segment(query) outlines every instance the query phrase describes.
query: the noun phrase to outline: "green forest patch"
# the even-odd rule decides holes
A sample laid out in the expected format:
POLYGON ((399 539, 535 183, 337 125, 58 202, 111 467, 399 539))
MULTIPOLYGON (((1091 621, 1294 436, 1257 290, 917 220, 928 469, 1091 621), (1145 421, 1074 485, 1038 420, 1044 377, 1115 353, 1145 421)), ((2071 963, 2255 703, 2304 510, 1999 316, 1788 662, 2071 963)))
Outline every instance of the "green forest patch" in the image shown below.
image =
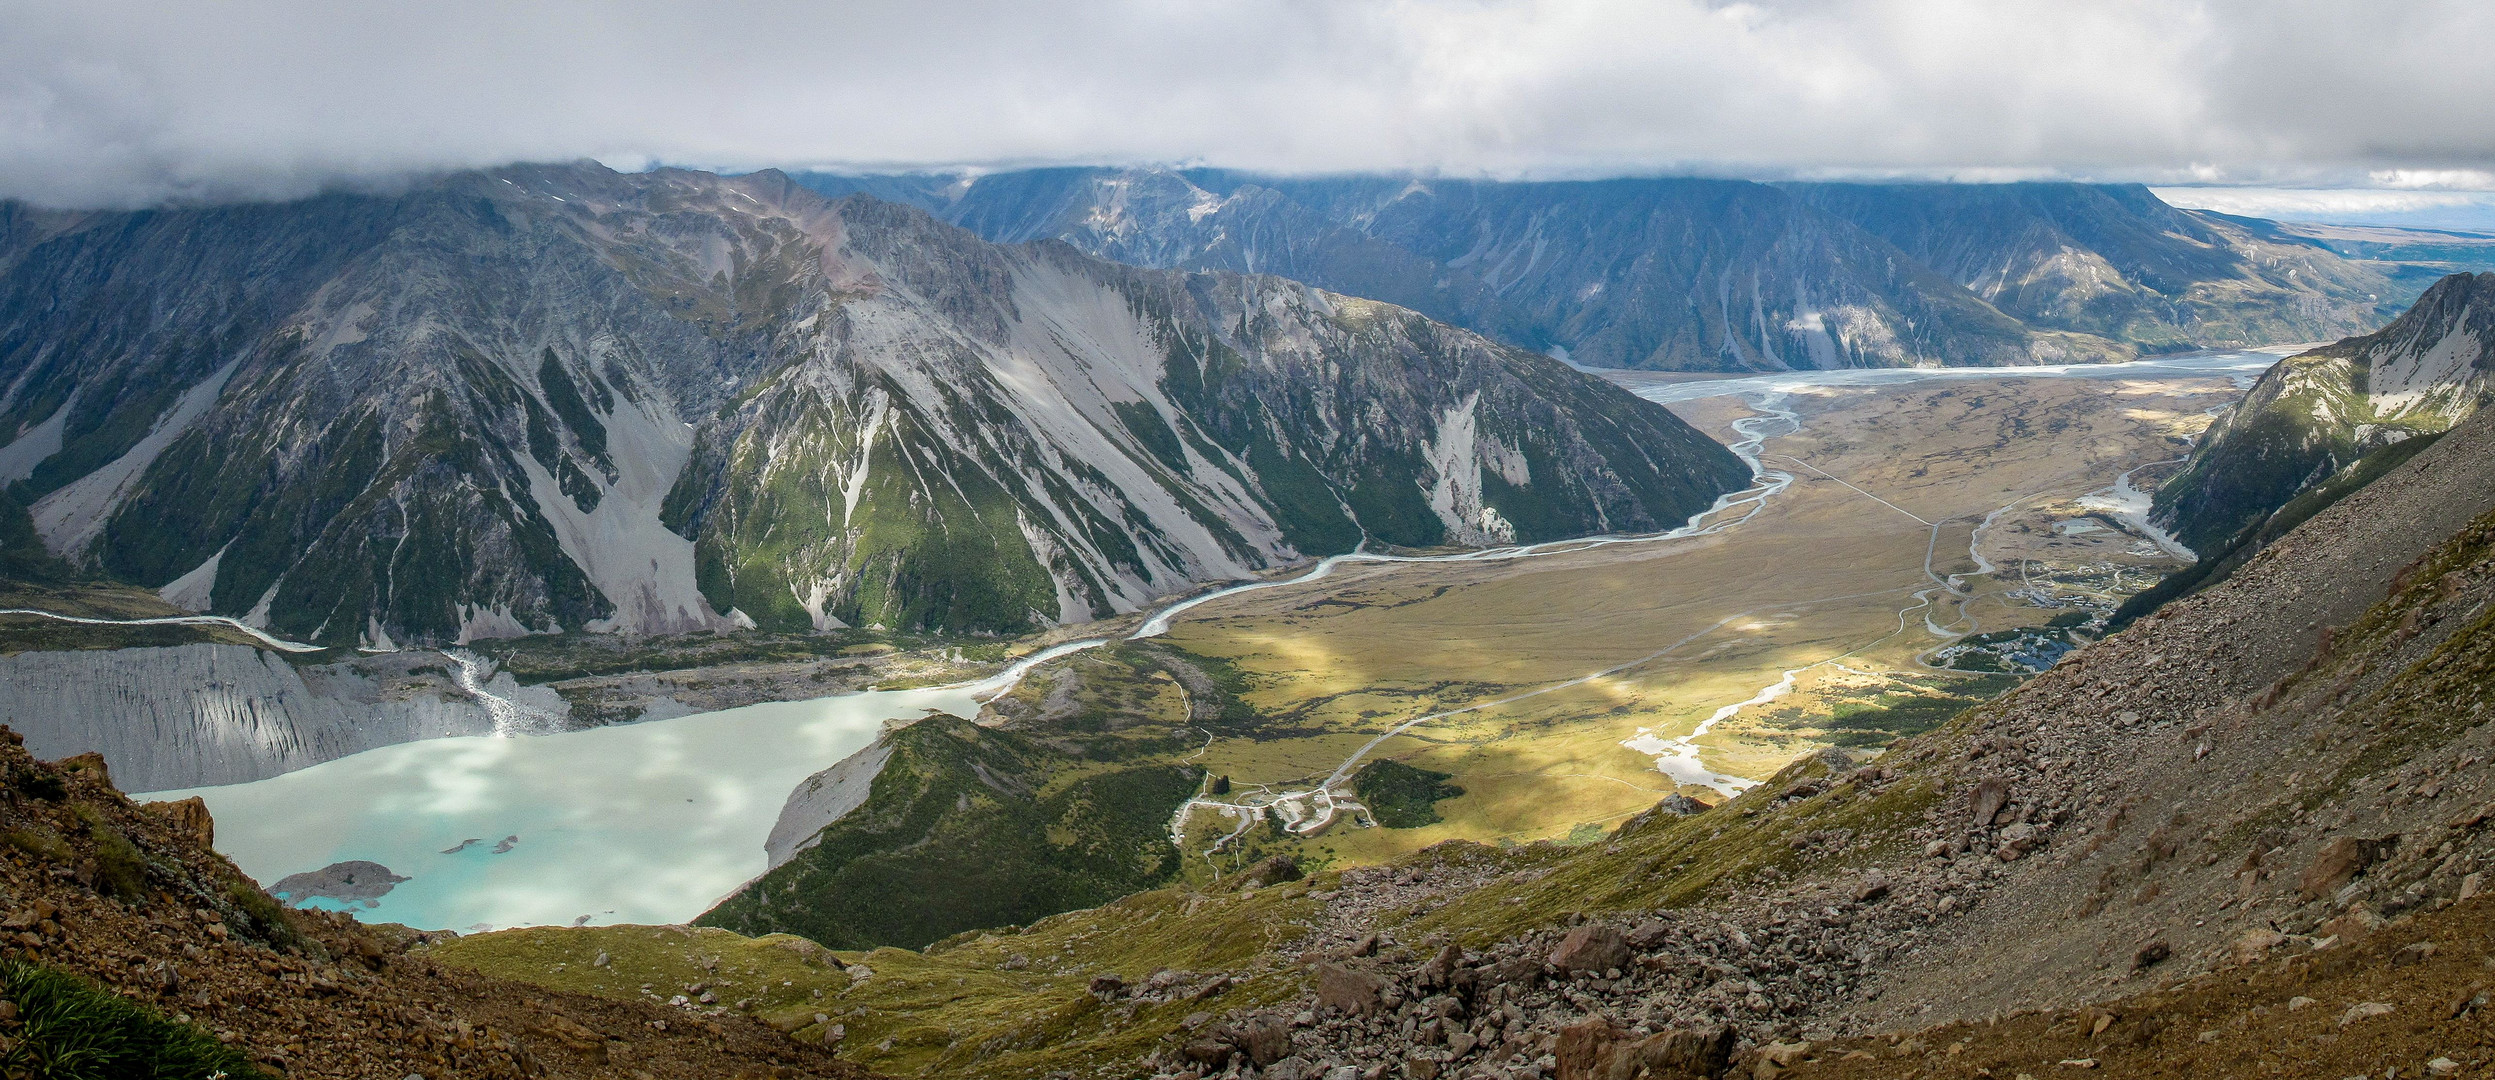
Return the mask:
POLYGON ((1414 828, 1437 823, 1442 820, 1435 808, 1436 802, 1465 794, 1463 787, 1447 783, 1452 774, 1412 766, 1388 759, 1379 759, 1368 763, 1351 777, 1354 790, 1380 825, 1389 828, 1414 828))

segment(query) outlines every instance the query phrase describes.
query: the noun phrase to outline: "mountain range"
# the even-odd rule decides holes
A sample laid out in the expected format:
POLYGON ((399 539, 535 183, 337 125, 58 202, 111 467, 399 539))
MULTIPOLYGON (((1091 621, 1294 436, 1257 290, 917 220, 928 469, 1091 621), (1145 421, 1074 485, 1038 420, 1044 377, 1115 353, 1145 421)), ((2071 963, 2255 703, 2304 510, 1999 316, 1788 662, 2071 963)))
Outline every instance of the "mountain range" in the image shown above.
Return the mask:
POLYGON ((2397 311, 2414 289, 2380 264, 2344 258, 2321 241, 2257 221, 2171 207, 2140 186, 2062 183, 1970 184, 1765 183, 1686 178, 1516 182, 1389 177, 1280 178, 1216 170, 1035 169, 975 176, 799 174, 799 182, 833 194, 860 191, 915 204, 999 242, 1061 239, 1087 252, 1136 265, 1270 273, 1402 305, 1509 343, 1600 367, 1713 370, 2072 362, 2339 337, 2370 327, 2397 311))
POLYGON ((828 199, 769 172, 734 178, 674 170, 628 175, 584 163, 453 174, 395 194, 335 194, 283 204, 64 213, 0 204, 0 508, 20 561, 53 558, 308 642, 376 647, 561 630, 680 631, 858 625, 1001 633, 1130 610, 1151 597, 1362 544, 1496 543, 1674 526, 1749 479, 1746 466, 1662 409, 1557 362, 1387 305, 1258 274, 1121 267, 1056 243, 999 246, 910 208, 862 195, 828 199))

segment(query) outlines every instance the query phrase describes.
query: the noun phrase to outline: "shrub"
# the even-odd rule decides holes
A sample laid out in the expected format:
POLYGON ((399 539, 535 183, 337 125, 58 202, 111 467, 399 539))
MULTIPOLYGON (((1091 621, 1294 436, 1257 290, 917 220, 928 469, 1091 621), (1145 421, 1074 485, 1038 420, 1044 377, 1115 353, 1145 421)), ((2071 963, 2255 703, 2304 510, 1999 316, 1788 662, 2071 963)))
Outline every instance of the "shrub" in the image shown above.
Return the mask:
POLYGON ((273 945, 299 947, 304 943, 282 905, 254 886, 240 881, 228 884, 228 897, 249 919, 258 933, 273 945))
POLYGON ((125 902, 138 902, 147 897, 145 860, 136 847, 121 833, 107 826, 93 829, 98 890, 106 895, 125 902))
POLYGON ((0 835, 9 844, 35 857, 52 862, 65 862, 72 858, 74 853, 65 840, 51 830, 38 826, 12 830, 0 835))

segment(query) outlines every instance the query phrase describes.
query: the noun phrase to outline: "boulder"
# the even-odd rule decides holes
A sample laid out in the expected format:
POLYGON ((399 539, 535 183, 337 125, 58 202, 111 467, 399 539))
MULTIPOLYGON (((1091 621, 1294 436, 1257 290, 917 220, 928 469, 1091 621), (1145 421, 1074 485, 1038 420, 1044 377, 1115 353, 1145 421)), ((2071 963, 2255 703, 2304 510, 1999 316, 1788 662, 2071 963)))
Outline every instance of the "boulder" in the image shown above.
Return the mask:
POLYGON ((1852 891, 1852 898, 1859 903, 1873 903, 1885 897, 1891 892, 1891 885, 1885 874, 1874 868, 1857 881, 1852 891))
POLYGON ((1237 880, 1239 887, 1245 889, 1259 888, 1299 880, 1304 876, 1302 870, 1294 859, 1285 855, 1276 855, 1260 861, 1241 872, 1237 880))
POLYGON ((2144 946, 2135 953, 2134 962, 2134 970, 2143 970, 2162 962, 2172 955, 2171 947, 2163 941, 2156 941, 2144 946))
POLYGON ((1294 1055, 1284 1057, 1264 1068, 1261 1074, 1263 1080, 1314 1080, 1322 1074, 1322 1068, 1294 1055))
POLYGON ((2352 905, 2347 912, 2322 922, 2316 929, 2315 933, 2324 939, 2336 939, 2339 943, 2352 945, 2364 940, 2379 927, 2381 920, 2362 904, 2352 905))
POLYGON ((193 796, 178 801, 145 803, 143 808, 170 820, 178 831, 204 849, 212 849, 214 836, 214 822, 202 797, 193 796))
POLYGON ((1450 988, 1456 984, 1456 972, 1463 967, 1463 954, 1459 948, 1451 944, 1443 947, 1433 959, 1421 966, 1414 976, 1414 985, 1425 990, 1437 990, 1450 988))
POLYGON ((1628 931, 1625 939, 1632 948, 1640 950, 1650 950, 1662 945, 1670 933, 1667 925, 1659 921, 1649 920, 1628 931))
POLYGON ((1615 1047, 1609 1060, 1606 1080, 1628 1080, 1634 1076, 1651 1080, 1707 1080, 1721 1075, 1729 1064, 1737 1036, 1733 1029, 1724 1027, 1700 1031, 1672 1027, 1633 1043, 1615 1047))
POLYGON ((54 764, 63 772, 86 777, 106 787, 114 787, 106 760, 100 752, 89 751, 61 759, 54 764))
POLYGON ((2342 836, 2332 840, 2323 847, 2301 877, 2299 884, 2299 896, 2307 902, 2330 897, 2365 871, 2380 855, 2381 841, 2342 836))
POLYGON ((1969 795, 1973 822, 1976 828, 1988 827, 2007 804, 2009 791, 2008 780, 1998 777, 1990 777, 1979 782, 1969 795))
POLYGON ((2284 934, 2267 928, 2254 928, 2246 931, 2232 944, 2230 952, 2232 961, 2239 965, 2257 963, 2265 959, 2270 951, 2287 940, 2284 934))
POLYGON ((1278 1061, 1291 1052, 1290 1028, 1282 1018, 1267 1014, 1259 1014, 1245 1019, 1235 1026, 1231 1042, 1247 1055, 1251 1062, 1261 1068, 1278 1061))
POLYGON ((1542 975, 1543 958, 1533 952, 1510 956, 1499 961, 1485 963, 1458 973, 1459 983, 1469 989, 1482 990, 1497 986, 1507 986, 1519 989, 1527 989, 1538 983, 1542 975))
POLYGON ((1602 924, 1590 924, 1572 929, 1549 956, 1549 963, 1564 972, 1599 972, 1609 969, 1626 967, 1630 960, 1630 950, 1624 935, 1618 929, 1602 924))
POLYGON ((1314 982, 1319 1005, 1331 1007, 1347 1015, 1371 1015, 1381 1007, 1380 998, 1386 984, 1384 979, 1373 972, 1341 963, 1325 962, 1317 965, 1314 972, 1314 982))
POLYGON ((1555 1051, 1557 1080, 1607 1080, 1608 1050, 1625 1036, 1627 1032, 1603 1018, 1594 1018, 1564 1027, 1559 1031, 1555 1051))
POLYGON ((1753 1065, 1752 1075, 1760 1080, 1786 1075, 1805 1059, 1812 1047, 1808 1042, 1795 1043, 1771 1042, 1759 1050, 1753 1065))
POLYGON ((1088 989, 1091 995, 1104 1003, 1115 1000, 1125 989, 1125 985, 1120 977, 1114 974, 1106 973, 1092 977, 1089 983, 1088 989))
POLYGON ((1555 1051, 1557 1080, 1710 1080, 1723 1075, 1732 1057, 1736 1034, 1730 1027, 1696 1031, 1671 1027, 1642 1039, 1602 1018, 1593 1018, 1560 1030, 1555 1051))

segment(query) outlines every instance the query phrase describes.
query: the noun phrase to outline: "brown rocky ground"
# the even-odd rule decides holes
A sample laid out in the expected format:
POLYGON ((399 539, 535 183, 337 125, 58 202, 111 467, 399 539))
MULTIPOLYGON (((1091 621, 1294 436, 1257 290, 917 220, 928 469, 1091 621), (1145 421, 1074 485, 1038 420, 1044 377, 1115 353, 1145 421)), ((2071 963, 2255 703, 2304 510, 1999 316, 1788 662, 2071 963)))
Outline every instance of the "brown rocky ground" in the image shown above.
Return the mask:
POLYGON ((2329 949, 2224 968, 2151 991, 2081 1008, 2023 1013, 1981 1023, 1961 1022, 1902 1035, 1777 1048, 1789 1067, 1753 1071, 1805 1080, 1898 1077, 2194 1077, 2436 1077, 2485 1075, 2495 1058, 2495 903, 2476 898, 2329 949))
POLYGON ((101 760, 91 755, 52 764, 35 762, 4 727, 0 730, 0 952, 77 975, 211 1033, 281 1075, 386 1080, 537 1076, 634 1078, 855 1077, 869 1075, 744 1017, 691 1016, 682 1010, 557 992, 448 969, 406 951, 416 936, 390 927, 366 928, 342 917, 284 909, 207 847, 213 825, 197 802, 136 805, 112 787, 101 760))

